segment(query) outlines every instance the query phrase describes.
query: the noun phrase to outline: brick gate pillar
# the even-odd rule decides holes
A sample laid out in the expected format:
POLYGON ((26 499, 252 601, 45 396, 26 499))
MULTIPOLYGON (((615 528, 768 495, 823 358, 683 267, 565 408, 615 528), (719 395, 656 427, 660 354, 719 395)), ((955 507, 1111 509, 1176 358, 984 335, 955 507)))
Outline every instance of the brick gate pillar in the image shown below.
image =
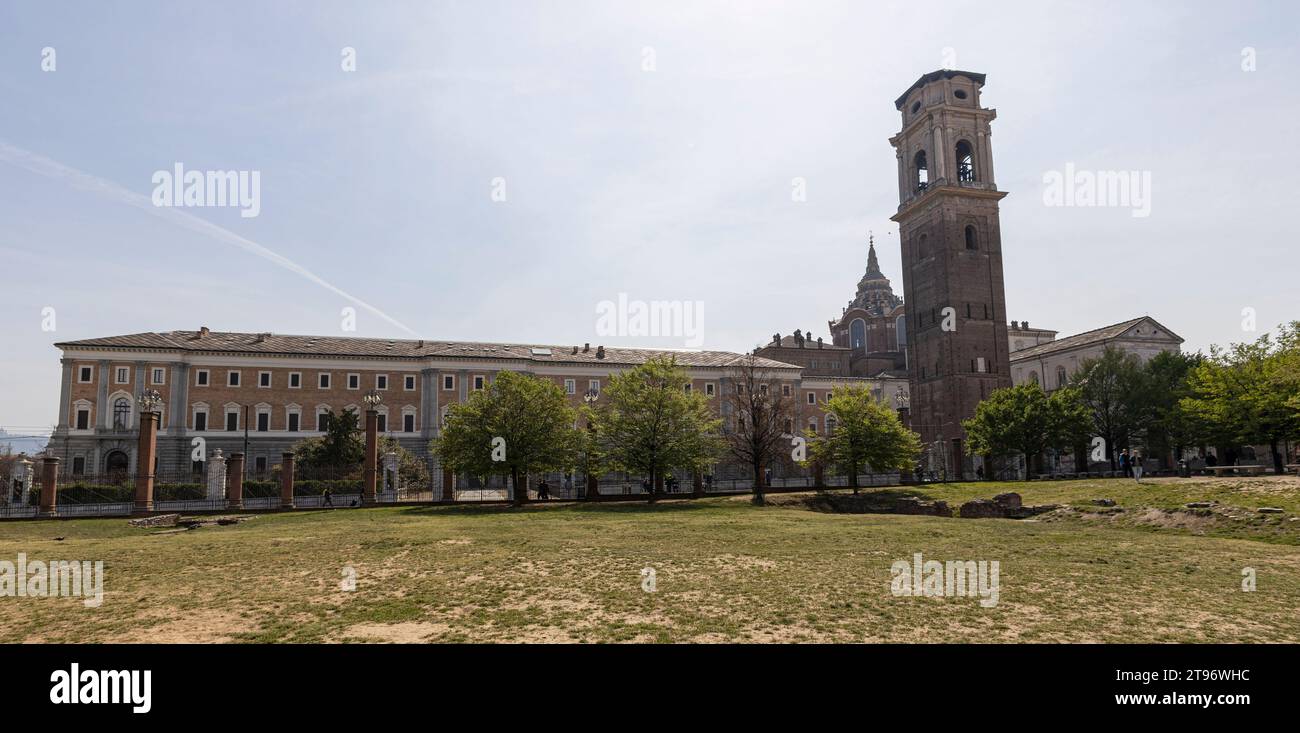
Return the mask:
POLYGON ((374 409, 367 409, 365 420, 365 449, 363 482, 362 505, 372 505, 376 503, 377 474, 377 436, 378 412, 374 409))
POLYGON ((140 413, 136 469, 135 503, 134 512, 145 513, 153 511, 154 495, 157 429, 159 425, 159 413, 154 411, 144 411, 140 413))
POLYGON ((42 468, 42 485, 39 500, 39 515, 50 517, 56 516, 57 506, 57 485, 60 459, 50 456, 43 459, 42 468))
POLYGON ((442 470, 442 489, 441 500, 448 503, 453 503, 456 501, 455 494, 455 475, 453 471, 447 467, 442 470))
POLYGON ((244 465, 245 457, 242 452, 231 453, 228 461, 227 480, 227 498, 230 509, 242 509, 242 498, 244 475, 244 465))
POLYGON ((282 456, 281 471, 281 509, 294 509, 295 455, 291 452, 283 452, 282 456))

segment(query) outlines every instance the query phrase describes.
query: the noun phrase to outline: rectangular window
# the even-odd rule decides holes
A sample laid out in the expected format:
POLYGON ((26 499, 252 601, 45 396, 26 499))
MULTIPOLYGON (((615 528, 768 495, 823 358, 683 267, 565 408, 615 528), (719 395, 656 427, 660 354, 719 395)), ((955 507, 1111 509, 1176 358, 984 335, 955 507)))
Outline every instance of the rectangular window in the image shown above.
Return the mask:
POLYGON ((208 386, 209 382, 209 371, 205 369, 196 371, 196 386, 208 386))
POLYGON ((81 456, 77 456, 73 458, 72 471, 74 475, 82 475, 85 471, 85 458, 81 456))
POLYGON ((360 375, 357 373, 349 373, 347 376, 347 388, 350 390, 355 390, 359 389, 360 381, 360 375))
POLYGON ((576 379, 564 379, 564 386, 565 394, 572 395, 576 394, 576 379))
POLYGON ((382 374, 376 376, 376 380, 375 385, 377 390, 388 390, 388 375, 382 374))
POLYGON ((226 413, 226 430, 233 432, 238 430, 239 417, 239 413, 235 411, 226 413))
POLYGON ((684 385, 684 392, 689 395, 692 391, 692 384, 688 383, 684 385))
POLYGON ((782 384, 782 392, 783 396, 788 397, 791 395, 791 390, 790 385, 786 384, 782 384))
POLYGON ((705 394, 710 397, 714 396, 716 389, 714 383, 705 383, 705 394))
POLYGON ((265 474, 267 469, 267 458, 264 456, 260 456, 255 459, 255 472, 258 474, 265 474))
POLYGON ((227 383, 228 387, 239 387, 241 382, 241 373, 238 371, 228 371, 228 379, 227 383))
POLYGON ((404 424, 403 427, 404 432, 411 433, 415 432, 415 415, 411 413, 407 413, 403 417, 404 424))
POLYGON ((318 376, 318 387, 321 389, 330 389, 331 385, 331 375, 328 373, 320 373, 318 376))
POLYGON ((810 391, 807 395, 807 400, 808 404, 812 405, 816 405, 816 394, 810 391))
POLYGON ((271 376, 271 372, 263 371, 259 373, 259 388, 270 388, 272 385, 271 376))
POLYGON ((130 370, 129 367, 115 367, 115 383, 120 384, 124 384, 128 383, 130 370))
POLYGON ((416 387, 416 377, 413 375, 404 375, 404 391, 415 391, 416 387))
POLYGON ((815 418, 809 420, 809 431, 816 435, 817 432, 817 421, 815 418))
POLYGON ((455 379, 454 375, 443 375, 443 390, 448 390, 446 391, 454 390, 455 386, 455 379))
POLYGON ((473 389, 477 391, 484 389, 485 385, 485 377, 481 375, 475 375, 473 378, 473 389))
POLYGON ((88 429, 89 418, 90 414, 89 410, 82 409, 77 411, 76 416, 76 429, 80 430, 84 430, 88 429))
POLYGON ((265 432, 269 430, 269 422, 270 414, 265 412, 259 412, 257 416, 257 432, 265 432))
POLYGON ((327 424, 328 412, 320 412, 317 416, 317 432, 326 432, 327 428, 327 424))
MULTIPOLYGON (((976 360, 976 369, 979 373, 983 373, 987 372, 987 367, 986 362, 984 357, 978 357, 976 360)), ((1062 374, 1061 384, 1058 386, 1064 386, 1064 379, 1062 374)))
POLYGON ((165 369, 161 368, 153 368, 151 371, 151 384, 156 385, 161 385, 165 384, 165 369))
POLYGON ((295 432, 299 431, 300 425, 300 413, 288 413, 288 430, 291 432, 295 432))
POLYGON ((79 369, 79 383, 91 383, 93 376, 93 371, 91 366, 81 366, 79 369))
POLYGON ((377 417, 377 432, 383 433, 387 431, 386 419, 386 415, 380 413, 377 417))
POLYGON ((293 389, 297 389, 301 388, 301 373, 297 372, 291 372, 289 375, 289 388, 293 389))
POLYGON ((594 394, 599 395, 600 391, 600 380, 596 379, 597 380, 589 380, 589 390, 594 394))
POLYGON ((206 431, 207 427, 207 412, 196 412, 194 418, 194 431, 206 431))

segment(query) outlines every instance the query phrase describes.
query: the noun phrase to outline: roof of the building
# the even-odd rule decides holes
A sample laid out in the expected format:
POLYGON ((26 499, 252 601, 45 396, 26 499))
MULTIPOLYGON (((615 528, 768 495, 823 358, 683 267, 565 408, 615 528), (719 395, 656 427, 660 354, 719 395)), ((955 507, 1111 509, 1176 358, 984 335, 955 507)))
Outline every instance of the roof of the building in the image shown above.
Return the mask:
MULTIPOLYGON (((597 358, 598 347, 593 344, 587 352, 582 347, 550 345, 465 342, 456 341, 313 336, 227 332, 170 331, 131 334, 56 343, 55 347, 67 349, 121 348, 147 350, 216 353, 247 355, 294 355, 381 359, 450 358, 504 359, 548 363, 610 364, 637 365, 657 356, 672 356, 684 367, 729 367, 749 357, 731 352, 605 347, 603 358, 597 358)), ((758 367, 796 369, 800 367, 761 357, 754 357, 758 367)))
POLYGON ((912 91, 940 78, 952 78, 959 75, 967 77, 982 87, 986 78, 986 74, 958 70, 940 69, 923 75, 902 94, 896 101, 896 109, 901 110, 908 96, 912 91))
POLYGON ((1131 328, 1144 321, 1150 321, 1156 325, 1173 339, 1181 343, 1183 339, 1149 316, 1143 316, 1041 344, 1010 353, 1010 360, 1017 360, 1037 357, 1048 354, 1112 340, 1121 336, 1131 328))

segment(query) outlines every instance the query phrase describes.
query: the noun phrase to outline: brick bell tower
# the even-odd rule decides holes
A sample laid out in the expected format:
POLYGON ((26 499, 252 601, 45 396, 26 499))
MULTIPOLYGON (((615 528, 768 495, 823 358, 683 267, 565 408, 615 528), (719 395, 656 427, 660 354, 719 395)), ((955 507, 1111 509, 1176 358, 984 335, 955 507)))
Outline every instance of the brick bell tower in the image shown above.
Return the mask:
POLYGON ((954 70, 941 70, 922 75, 895 103, 902 116, 902 130, 889 140, 896 150, 900 206, 892 219, 899 223, 902 254, 912 429, 919 431, 933 466, 941 460, 951 477, 973 478, 973 468, 966 454, 962 420, 972 416, 979 402, 993 390, 1011 385, 998 203, 1007 193, 998 191, 993 178, 990 124, 997 112, 980 106, 980 93, 986 75, 954 70))

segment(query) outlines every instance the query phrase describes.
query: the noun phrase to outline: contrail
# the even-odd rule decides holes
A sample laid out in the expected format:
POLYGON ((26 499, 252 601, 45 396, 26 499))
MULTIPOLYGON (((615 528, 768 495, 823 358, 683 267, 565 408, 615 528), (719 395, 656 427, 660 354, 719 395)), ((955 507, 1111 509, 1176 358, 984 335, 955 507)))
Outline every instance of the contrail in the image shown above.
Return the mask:
POLYGON ((243 249, 295 273, 364 309, 413 336, 420 336, 415 331, 373 306, 331 284, 304 267, 276 253, 264 246, 179 208, 155 206, 150 197, 132 191, 113 182, 64 165, 51 159, 8 144, 0 139, 0 160, 46 177, 68 181, 75 188, 92 192, 167 219, 182 227, 243 249))

